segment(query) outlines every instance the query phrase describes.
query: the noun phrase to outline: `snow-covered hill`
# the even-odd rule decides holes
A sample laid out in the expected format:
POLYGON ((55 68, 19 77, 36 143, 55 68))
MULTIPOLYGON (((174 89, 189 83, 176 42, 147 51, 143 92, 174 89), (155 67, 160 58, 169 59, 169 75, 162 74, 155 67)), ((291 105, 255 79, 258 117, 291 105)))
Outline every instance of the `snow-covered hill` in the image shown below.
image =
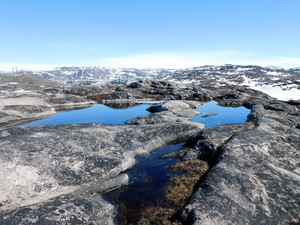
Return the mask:
POLYGON ((169 74, 176 70, 160 69, 146 69, 124 68, 117 68, 95 67, 60 67, 53 70, 47 71, 34 71, 33 73, 48 79, 53 80, 65 82, 70 81, 87 81, 87 80, 91 81, 98 80, 113 80, 118 79, 127 80, 139 78, 145 78, 160 79, 164 78, 168 74, 169 74))
POLYGON ((178 70, 170 69, 146 69, 124 68, 89 67, 61 67, 48 71, 31 71, 30 73, 38 75, 51 80, 63 82, 65 83, 69 81, 97 81, 126 80, 132 80, 139 78, 161 79, 171 81, 176 81, 187 84, 191 83, 200 85, 201 86, 209 86, 216 87, 228 85, 238 85, 247 86, 254 89, 262 91, 276 98, 283 100, 300 99, 300 68, 285 69, 276 67, 263 67, 250 65, 246 66, 226 64, 221 66, 204 66, 187 69, 178 70))
POLYGON ((300 68, 295 68, 287 70, 280 68, 273 67, 247 66, 233 65, 227 64, 223 66, 209 66, 197 67, 189 69, 179 70, 168 76, 166 79, 188 83, 198 84, 202 86, 210 86, 215 87, 229 85, 247 86, 254 89, 262 91, 273 97, 283 100, 300 99, 300 68))

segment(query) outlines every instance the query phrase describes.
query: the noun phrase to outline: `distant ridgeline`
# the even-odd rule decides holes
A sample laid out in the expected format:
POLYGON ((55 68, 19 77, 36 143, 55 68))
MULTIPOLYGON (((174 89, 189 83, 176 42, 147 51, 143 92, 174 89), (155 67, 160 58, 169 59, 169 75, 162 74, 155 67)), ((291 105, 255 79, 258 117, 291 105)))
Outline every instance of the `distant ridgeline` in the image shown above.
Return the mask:
POLYGON ((215 87, 231 85, 245 86, 262 91, 274 97, 281 98, 283 101, 282 95, 287 99, 300 99, 300 68, 285 69, 276 67, 263 67, 250 65, 246 66, 226 64, 222 66, 204 66, 178 70, 172 69, 146 69, 124 68, 89 67, 61 67, 46 71, 26 71, 27 74, 36 74, 44 78, 65 83, 72 83, 78 81, 86 81, 90 82, 103 81, 109 82, 115 84, 124 84, 129 81, 149 79, 175 81, 178 81, 182 83, 191 83, 200 85, 204 87, 215 87))

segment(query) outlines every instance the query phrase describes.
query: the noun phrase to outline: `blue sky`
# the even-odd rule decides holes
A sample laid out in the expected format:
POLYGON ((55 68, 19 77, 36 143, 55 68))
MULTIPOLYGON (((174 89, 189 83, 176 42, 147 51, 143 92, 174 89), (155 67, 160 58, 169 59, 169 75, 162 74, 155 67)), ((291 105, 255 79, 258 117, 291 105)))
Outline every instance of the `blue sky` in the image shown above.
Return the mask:
POLYGON ((300 67, 300 0, 146 0, 53 0, 49 1, 33 0, 0 0, 0 26, 1 30, 0 41, 0 71, 15 66, 19 68, 45 69, 54 66, 66 66, 75 65, 84 66, 147 67, 183 68, 211 64, 213 65, 229 63, 236 64, 251 64, 288 67, 300 67))

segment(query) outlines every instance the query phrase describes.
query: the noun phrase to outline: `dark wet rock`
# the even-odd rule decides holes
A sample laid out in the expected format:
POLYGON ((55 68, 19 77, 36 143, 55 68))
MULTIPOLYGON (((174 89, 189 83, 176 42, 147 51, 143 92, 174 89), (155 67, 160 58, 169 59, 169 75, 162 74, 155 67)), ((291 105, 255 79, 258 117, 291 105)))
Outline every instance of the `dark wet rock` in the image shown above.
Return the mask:
POLYGON ((138 105, 140 105, 134 102, 122 102, 124 103, 120 102, 119 103, 117 102, 114 102, 110 103, 106 103, 105 105, 111 108, 117 109, 121 109, 130 108, 138 105))
POLYGON ((131 88, 138 88, 142 87, 142 86, 141 82, 133 82, 131 83, 126 87, 131 88))
MULTIPOLYGON (((241 125, 231 125, 204 130, 195 138, 187 142, 187 146, 192 149, 193 157, 202 157, 210 159, 212 154, 217 151, 218 155, 215 163, 206 177, 199 185, 196 191, 184 208, 177 213, 177 217, 186 223, 192 224, 288 224, 299 220, 300 202, 299 192, 300 182, 299 160, 300 156, 300 144, 299 140, 300 131, 297 127, 299 123, 299 117, 295 115, 295 108, 290 108, 286 103, 278 101, 274 102, 258 100, 246 104, 252 107, 252 112, 248 120, 254 122, 255 128, 238 130, 234 132, 230 131, 232 127, 241 125), (205 133, 209 131, 210 135, 205 133)), ((183 151, 182 157, 187 157, 189 151, 183 151)))
MULTIPOLYGON (((135 162, 135 155, 145 154, 172 141, 193 136, 203 128, 199 123, 168 123, 153 125, 129 126, 89 125, 85 124, 77 125, 65 125, 10 128, 0 130, 0 161, 1 165, 0 172, 0 190, 5 192, 0 200, 0 223, 9 222, 13 224, 26 224, 31 221, 35 223, 49 222, 49 224, 58 224, 62 221, 71 221, 73 217, 78 223, 88 220, 92 217, 97 219, 102 210, 111 216, 114 211, 113 207, 99 209, 99 204, 108 204, 107 202, 92 200, 81 193, 100 191, 100 193, 106 189, 101 187, 122 172, 130 168, 135 162), (91 204, 91 200, 96 204, 85 216, 86 209, 80 209, 80 205, 91 204), (74 202, 79 201, 78 205, 74 208, 74 202), (63 209, 66 213, 58 212, 63 209)), ((115 182, 114 187, 123 182, 115 182)))
POLYGON ((81 85, 83 86, 74 86, 67 88, 66 88, 62 91, 67 94, 69 94, 81 96, 91 96, 98 95, 104 91, 105 87, 101 86, 87 86, 81 85))
POLYGON ((194 91, 193 87, 187 87, 186 85, 182 85, 182 84, 165 81, 148 80, 146 79, 147 80, 136 82, 130 83, 127 87, 127 91, 131 93, 134 98, 150 98, 158 100, 168 99, 169 100, 195 99, 194 95, 196 91, 196 88, 194 91))
POLYGON ((288 104, 292 105, 296 105, 299 106, 300 104, 300 100, 292 100, 288 101, 288 104))
POLYGON ((184 146, 179 152, 179 157, 185 160, 198 159, 204 160, 210 162, 214 162, 221 153, 222 152, 218 152, 220 147, 228 140, 232 137, 232 135, 243 130, 251 128, 251 124, 244 123, 246 124, 231 124, 210 128, 206 129, 202 131, 195 137, 188 140, 184 146))
POLYGON ((282 111, 291 113, 296 111, 294 107, 288 104, 282 102, 278 102, 274 101, 273 102, 267 101, 263 103, 265 109, 269 110, 282 111))
POLYGON ((131 97, 131 96, 128 92, 124 91, 116 91, 118 92, 114 92, 104 96, 104 100, 115 100, 130 99, 131 97))
POLYGON ((218 113, 208 113, 208 114, 201 116, 204 117, 208 117, 218 115, 218 113))

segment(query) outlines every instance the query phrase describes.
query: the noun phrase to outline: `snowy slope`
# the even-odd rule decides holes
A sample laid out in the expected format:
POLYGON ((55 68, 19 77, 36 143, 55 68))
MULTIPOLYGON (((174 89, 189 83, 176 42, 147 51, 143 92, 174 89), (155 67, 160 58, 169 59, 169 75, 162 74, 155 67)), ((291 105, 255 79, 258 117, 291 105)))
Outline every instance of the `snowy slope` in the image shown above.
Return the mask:
POLYGON ((60 67, 50 71, 36 71, 32 72, 38 75, 48 79, 65 82, 70 81, 103 80, 108 80, 121 79, 128 80, 138 78, 148 78, 159 79, 163 78, 167 74, 174 72, 176 70, 158 69, 146 69, 124 68, 117 68, 95 67, 60 67))
POLYGON ((179 70, 167 69, 146 69, 124 68, 89 67, 61 67, 48 71, 31 71, 31 73, 36 74, 45 78, 52 80, 64 82, 73 81, 109 81, 117 79, 128 80, 132 80, 138 78, 162 79, 171 81, 175 81, 187 84, 191 83, 206 87, 216 87, 228 85, 233 85, 246 86, 266 93, 273 97, 283 100, 300 99, 300 68, 285 69, 276 67, 263 67, 250 65, 246 66, 226 64, 221 66, 205 66, 179 70))
POLYGON ((247 66, 232 65, 227 64, 223 66, 205 66, 182 70, 178 70, 168 77, 168 79, 185 83, 192 83, 207 87, 215 87, 229 85, 233 85, 246 86, 266 93, 273 97, 283 100, 300 99, 300 68, 295 68, 287 70, 281 68, 273 67, 247 66))

